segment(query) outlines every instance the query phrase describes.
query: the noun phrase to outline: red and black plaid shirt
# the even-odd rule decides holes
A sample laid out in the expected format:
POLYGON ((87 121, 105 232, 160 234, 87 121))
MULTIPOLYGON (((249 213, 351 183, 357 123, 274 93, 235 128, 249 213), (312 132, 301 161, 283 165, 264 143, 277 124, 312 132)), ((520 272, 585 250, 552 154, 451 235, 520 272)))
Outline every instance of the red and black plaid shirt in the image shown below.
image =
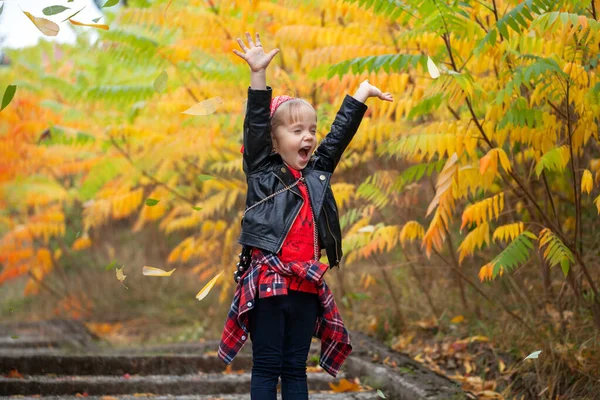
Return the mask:
POLYGON ((332 293, 322 277, 330 266, 316 260, 301 262, 295 261, 284 264, 275 254, 258 251, 257 256, 253 258, 250 266, 238 284, 224 328, 217 355, 227 364, 231 363, 248 338, 248 311, 252 310, 255 304, 256 296, 263 297, 288 294, 284 277, 295 275, 303 279, 313 282, 317 285, 318 295, 321 306, 321 313, 318 317, 313 335, 321 340, 320 366, 331 375, 336 377, 342 365, 351 352, 352 348, 349 335, 344 325, 332 293), (259 285, 259 276, 262 265, 267 265, 269 270, 276 273, 269 274, 269 283, 259 285))

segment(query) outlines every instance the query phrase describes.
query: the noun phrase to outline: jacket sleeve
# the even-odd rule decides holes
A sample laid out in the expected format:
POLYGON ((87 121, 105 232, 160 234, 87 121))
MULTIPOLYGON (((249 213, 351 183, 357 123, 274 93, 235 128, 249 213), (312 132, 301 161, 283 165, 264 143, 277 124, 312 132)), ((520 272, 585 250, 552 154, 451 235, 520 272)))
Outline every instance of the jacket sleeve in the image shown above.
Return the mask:
POLYGON ((316 160, 315 168, 325 171, 333 173, 340 160, 343 153, 356 133, 364 115, 368 107, 363 103, 355 99, 351 95, 346 95, 331 127, 330 131, 322 141, 315 152, 316 160))
POLYGON ((272 96, 272 88, 268 86, 266 90, 254 90, 248 87, 248 98, 243 130, 243 142, 244 146, 243 157, 243 169, 246 174, 250 174, 259 168, 272 152, 272 142, 270 130, 270 104, 272 96))

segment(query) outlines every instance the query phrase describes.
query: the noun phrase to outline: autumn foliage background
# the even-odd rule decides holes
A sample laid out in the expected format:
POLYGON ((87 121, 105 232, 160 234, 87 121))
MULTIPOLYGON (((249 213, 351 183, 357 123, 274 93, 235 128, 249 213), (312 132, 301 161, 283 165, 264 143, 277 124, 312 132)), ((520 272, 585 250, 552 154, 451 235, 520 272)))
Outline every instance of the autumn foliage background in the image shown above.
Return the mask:
POLYGON ((600 257, 600 154, 599 1, 552 1, 548 0, 461 2, 428 0, 306 1, 134 1, 104 18, 109 30, 99 30, 99 40, 91 47, 84 42, 86 28, 76 46, 41 43, 33 48, 7 51, 11 65, 0 69, 0 89, 16 84, 16 95, 0 115, 0 290, 2 319, 78 318, 113 340, 195 340, 218 337, 234 288, 232 275, 239 247, 236 242, 246 195, 240 149, 249 70, 232 52, 243 32, 259 32, 265 48, 281 48, 266 76, 275 93, 307 98, 318 109, 318 138, 323 139, 342 99, 365 79, 394 95, 394 103, 368 101, 367 115, 338 168, 332 184, 341 216, 346 261, 327 277, 350 328, 368 332, 462 382, 529 398, 594 394, 600 368, 600 257), (143 265, 174 271, 170 277, 143 276, 143 265), (200 303, 194 295, 221 271, 215 287, 200 303), (539 360, 521 362, 533 350, 542 350, 539 360), (114 271, 124 266, 125 281, 119 282, 114 271), (198 103, 194 115, 181 113, 198 103))

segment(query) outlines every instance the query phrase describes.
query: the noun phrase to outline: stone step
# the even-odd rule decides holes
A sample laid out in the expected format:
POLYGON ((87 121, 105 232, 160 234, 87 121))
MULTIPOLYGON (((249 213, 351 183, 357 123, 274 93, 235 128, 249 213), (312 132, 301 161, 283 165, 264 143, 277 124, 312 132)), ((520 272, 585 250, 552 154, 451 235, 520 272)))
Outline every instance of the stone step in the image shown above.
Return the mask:
MULTIPOLYGON (((169 396, 135 395, 137 396, 125 395, 119 396, 117 400, 251 400, 250 394, 235 394, 233 395, 187 395, 169 396)), ((312 392, 308 394, 310 400, 374 400, 381 399, 375 391, 364 391, 362 392, 354 392, 338 393, 326 392, 316 393, 312 392)), ((43 396, 43 400, 81 400, 81 397, 73 396, 43 396)), ((85 400, 107 400, 101 396, 87 396, 85 400)), ((22 396, 18 400, 39 400, 39 397, 32 397, 22 396)), ((14 397, 4 397, 0 396, 0 400, 14 400, 14 397)), ((281 400, 281 394, 278 392, 278 399, 281 400)))
POLYGON ((54 338, 46 336, 32 335, 15 335, 15 337, 0 337, 0 352, 6 349, 27 348, 25 349, 36 348, 53 348, 69 345, 69 341, 62 338, 54 338))
MULTIPOLYGON (((199 372, 223 372, 227 365, 214 355, 105 355, 86 354, 80 355, 50 354, 24 354, 0 354, 0 374, 6 375, 10 371, 15 369, 24 375, 41 375, 46 374, 69 375, 122 375, 126 373, 133 375, 174 375, 191 374, 199 372)), ((252 356, 247 354, 238 354, 231 365, 231 370, 250 370, 252 366, 252 356)))
MULTIPOLYGON (((25 376, 21 379, 15 378, 0 377, 0 395, 73 395, 84 392, 90 395, 118 395, 140 393, 180 395, 195 395, 246 394, 250 392, 250 373, 246 372, 239 374, 235 373, 229 374, 210 373, 206 374, 192 374, 175 376, 163 375, 132 376, 128 377, 120 376, 45 376, 39 375, 25 376)), ((329 383, 336 383, 345 376, 341 373, 336 379, 325 373, 312 373, 307 373, 310 390, 330 390, 329 383)))

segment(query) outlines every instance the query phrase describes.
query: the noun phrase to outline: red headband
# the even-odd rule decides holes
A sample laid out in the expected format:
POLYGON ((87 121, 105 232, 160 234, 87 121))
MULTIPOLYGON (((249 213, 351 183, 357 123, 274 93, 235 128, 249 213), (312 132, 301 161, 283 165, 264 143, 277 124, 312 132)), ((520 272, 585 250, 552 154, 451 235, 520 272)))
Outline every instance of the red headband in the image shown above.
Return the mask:
MULTIPOLYGON (((284 103, 290 100, 294 99, 295 98, 285 95, 280 95, 282 96, 277 96, 272 99, 270 105, 270 117, 272 117, 278 108, 280 106, 284 103)), ((244 150, 244 146, 242 145, 240 151, 243 155, 244 150)))

